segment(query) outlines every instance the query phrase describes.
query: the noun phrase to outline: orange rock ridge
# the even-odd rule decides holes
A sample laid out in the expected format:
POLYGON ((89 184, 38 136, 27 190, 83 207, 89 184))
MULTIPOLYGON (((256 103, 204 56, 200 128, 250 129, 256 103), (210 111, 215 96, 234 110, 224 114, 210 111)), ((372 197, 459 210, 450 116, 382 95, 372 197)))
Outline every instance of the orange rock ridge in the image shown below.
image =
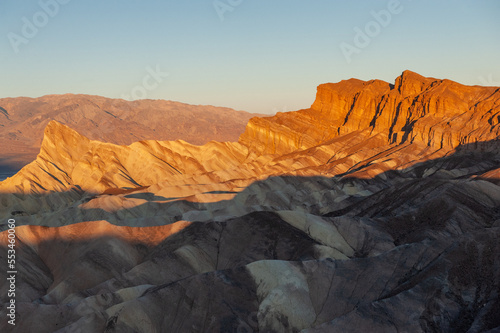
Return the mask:
MULTIPOLYGON (((289 331, 304 332, 359 331, 489 331, 498 329, 500 246, 500 202, 499 87, 466 87, 451 81, 428 78, 406 71, 391 84, 378 80, 365 82, 357 79, 319 85, 315 103, 308 109, 250 120, 238 142, 209 142, 199 147, 183 141, 139 141, 126 146, 92 140, 55 120, 47 124, 39 156, 16 175, 0 183, 0 219, 16 218, 16 311, 21 319, 16 329, 21 332, 83 331, 87 332, 240 331, 289 331)), ((0 257, 8 257, 8 232, 4 223, 0 238, 0 257)), ((10 301, 6 296, 10 286, 4 270, 2 290, 3 317, 10 301)), ((0 331, 12 329, 3 321, 0 331)))
MULTIPOLYGON (((0 193, 39 194, 56 192, 67 193, 71 198, 85 192, 99 194, 114 188, 136 188, 156 185, 157 191, 168 192, 167 198, 176 198, 188 184, 193 195, 200 184, 211 184, 214 193, 222 191, 238 192, 256 180, 283 174, 306 176, 349 174, 353 176, 370 178, 389 170, 405 168, 428 159, 442 157, 454 151, 458 146, 480 142, 495 142, 500 134, 500 89, 495 87, 465 86, 451 81, 426 78, 406 70, 396 80, 394 85, 379 80, 363 81, 355 79, 320 85, 311 108, 294 112, 280 113, 271 117, 256 117, 251 119, 238 142, 210 142, 202 146, 197 146, 181 141, 140 141, 127 146, 122 146, 90 140, 56 121, 51 121, 46 128, 40 153, 35 161, 24 168, 17 175, 0 183, 0 193)), ((28 206, 32 212, 47 204, 51 207, 60 201, 74 200, 57 193, 52 201, 29 205, 21 199, 10 197, 3 199, 4 215, 13 206, 20 208, 28 206)), ((195 200, 210 200, 206 194, 195 200)), ((492 149, 483 144, 482 149, 492 149)))
POLYGON ((286 153, 299 149, 309 148, 318 144, 348 133, 358 132, 366 137, 381 134, 385 136, 388 144, 410 142, 417 142, 433 148, 455 149, 458 145, 499 138, 500 130, 498 124, 500 120, 500 91, 498 87, 467 86, 448 80, 426 78, 410 71, 405 71, 396 80, 394 85, 379 80, 363 81, 355 79, 333 83, 322 84, 318 87, 316 99, 311 108, 295 112, 281 113, 273 117, 251 119, 244 134, 240 138, 240 142, 249 146, 261 153, 286 153))

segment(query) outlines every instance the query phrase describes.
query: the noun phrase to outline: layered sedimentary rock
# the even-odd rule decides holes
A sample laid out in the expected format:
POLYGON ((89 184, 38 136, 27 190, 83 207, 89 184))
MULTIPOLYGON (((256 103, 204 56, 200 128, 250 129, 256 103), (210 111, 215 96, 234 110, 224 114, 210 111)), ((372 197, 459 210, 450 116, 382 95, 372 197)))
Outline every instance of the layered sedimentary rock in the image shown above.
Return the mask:
POLYGON ((417 142, 435 148, 453 149, 460 144, 496 139, 499 135, 500 107, 500 90, 496 87, 465 86, 449 80, 441 80, 426 78, 406 70, 396 80, 394 85, 379 80, 365 81, 355 79, 319 85, 316 100, 309 109, 288 113, 281 113, 269 118, 252 118, 239 141, 255 148, 257 152, 274 153, 285 153, 300 149, 309 148, 342 135, 357 132, 363 136, 383 135, 388 143, 417 142))
MULTIPOLYGON (((464 86, 451 81, 426 78, 406 70, 393 84, 376 80, 366 82, 354 79, 319 86, 315 102, 310 109, 251 119, 238 142, 210 142, 199 147, 182 141, 140 141, 127 146, 94 141, 57 122, 48 123, 38 158, 13 177, 0 184, 0 216, 17 219, 17 299, 18 326, 12 327, 1 321, 0 329, 16 332, 293 332, 398 331, 405 332, 454 331, 482 332, 500 330, 500 228, 500 199, 499 88, 464 86)), ((7 232, 0 233, 0 260, 6 261, 7 232)), ((7 305, 6 284, 1 284, 0 301, 7 305)), ((0 315, 5 318, 5 306, 0 315)))

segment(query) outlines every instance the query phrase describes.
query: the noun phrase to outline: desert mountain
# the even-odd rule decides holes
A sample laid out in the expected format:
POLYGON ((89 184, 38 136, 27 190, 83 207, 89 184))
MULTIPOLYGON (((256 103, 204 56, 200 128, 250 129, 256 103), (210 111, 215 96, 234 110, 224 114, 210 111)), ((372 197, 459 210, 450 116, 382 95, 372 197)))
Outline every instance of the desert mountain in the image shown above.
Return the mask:
MULTIPOLYGON (((18 246, 17 307, 20 323, 12 331, 65 332, 370 332, 493 331, 500 329, 500 143, 500 88, 462 85, 456 82, 423 77, 407 70, 391 84, 377 80, 364 82, 356 79, 320 85, 312 108, 264 118, 252 118, 237 142, 211 142, 198 146, 182 141, 139 141, 126 146, 92 140, 54 120, 46 126, 39 156, 16 175, 0 183, 0 214, 3 219, 16 218, 18 246)), ((6 262, 7 232, 0 233, 0 258, 6 262)), ((7 304, 5 283, 1 285, 1 303, 7 304)))
POLYGON ((256 115, 227 108, 208 106, 198 106, 163 100, 147 100, 127 101, 119 99, 110 99, 98 96, 65 94, 67 95, 50 95, 37 98, 0 98, 0 139, 2 143, 0 154, 0 167, 9 167, 17 170, 35 159, 40 149, 44 129, 51 120, 55 120, 72 128, 90 139, 103 141, 121 145, 127 145, 144 139, 169 140, 182 139, 193 144, 203 144, 212 140, 219 141, 236 141, 250 118, 256 115))
POLYGON ((378 136, 384 144, 394 144, 417 143, 436 150, 441 149, 449 150, 468 143, 496 139, 500 132, 498 124, 500 120, 500 92, 497 87, 465 86, 449 80, 440 80, 423 77, 411 71, 406 71, 392 84, 378 80, 367 82, 355 79, 322 85, 318 87, 316 99, 310 109, 287 113, 280 113, 270 118, 253 118, 247 126, 245 134, 240 138, 240 142, 252 147, 260 153, 282 154, 313 147, 344 135, 362 136, 366 139, 378 136))

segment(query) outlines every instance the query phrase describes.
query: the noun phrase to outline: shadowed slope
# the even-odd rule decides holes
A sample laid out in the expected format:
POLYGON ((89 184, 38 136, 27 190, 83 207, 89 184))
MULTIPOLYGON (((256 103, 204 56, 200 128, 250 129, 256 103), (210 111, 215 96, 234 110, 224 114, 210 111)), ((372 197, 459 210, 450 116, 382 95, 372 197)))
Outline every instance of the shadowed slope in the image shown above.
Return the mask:
MULTIPOLYGON (((500 326, 496 314, 500 306, 495 290, 500 287, 499 229, 500 225, 500 187, 470 175, 466 178, 417 177, 422 169, 445 164, 441 161, 428 161, 417 169, 388 174, 373 180, 357 179, 289 178, 283 182, 296 187, 285 194, 278 181, 273 187, 272 178, 255 185, 266 198, 259 207, 248 193, 245 206, 250 210, 273 210, 273 212, 255 212, 235 218, 189 223, 182 221, 164 227, 148 228, 128 228, 111 226, 105 222, 87 222, 59 228, 18 227, 18 264, 21 272, 18 276, 18 309, 20 316, 19 332, 37 326, 39 332, 50 332, 59 328, 117 332, 184 331, 188 327, 195 327, 195 331, 250 329, 256 331, 297 331, 310 328, 320 332, 342 329, 385 331, 392 328, 411 331, 426 331, 433 327, 443 330, 485 330, 500 326), (346 190, 343 200, 350 203, 341 213, 318 215, 315 198, 324 199, 330 209, 339 196, 327 196, 333 185, 346 190), (363 197, 348 191, 349 188, 380 190, 374 194, 363 197), (292 193, 302 193, 304 200, 278 201, 292 193), (40 326, 40 317, 45 317, 44 324, 40 326)), ((236 205, 235 200, 217 204, 229 208, 236 205)), ((4 252, 8 234, 3 231, 1 240, 4 252)), ((168 213, 164 212, 157 217, 168 224, 168 213)))

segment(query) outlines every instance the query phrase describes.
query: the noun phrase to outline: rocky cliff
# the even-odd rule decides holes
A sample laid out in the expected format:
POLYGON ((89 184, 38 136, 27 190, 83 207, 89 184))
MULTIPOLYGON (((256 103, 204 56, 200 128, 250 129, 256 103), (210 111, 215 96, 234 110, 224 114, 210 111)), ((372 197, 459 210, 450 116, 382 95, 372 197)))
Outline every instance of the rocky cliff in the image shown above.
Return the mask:
MULTIPOLYGON (((17 301, 18 325, 13 328, 0 321, 1 331, 26 332, 341 332, 349 331, 454 332, 494 332, 500 329, 500 149, 499 136, 500 88, 464 86, 451 81, 428 78, 406 71, 391 84, 377 80, 365 82, 356 79, 321 85, 310 109, 251 119, 238 142, 210 142, 198 147, 183 141, 139 141, 126 146, 94 141, 55 121, 48 123, 38 158, 15 175, 0 184, 0 216, 17 219, 17 301)), ((6 263, 8 232, 0 232, 0 259, 6 263)), ((7 305, 7 283, 0 284, 0 302, 7 305)), ((0 316, 6 318, 5 305, 0 316)), ((5 269, 0 276, 6 282, 5 269)))
POLYGON ((295 112, 283 113, 267 118, 253 118, 248 124, 245 133, 239 138, 241 142, 253 147, 257 151, 263 153, 283 153, 311 147, 345 134, 356 132, 368 137, 377 134, 383 135, 388 143, 418 142, 433 148, 443 148, 449 150, 463 144, 496 139, 500 133, 498 124, 500 120, 500 90, 495 87, 465 86, 449 80, 441 80, 423 77, 410 71, 405 71, 391 84, 379 80, 365 81, 354 79, 334 83, 323 84, 318 87, 316 99, 310 109, 295 112))

